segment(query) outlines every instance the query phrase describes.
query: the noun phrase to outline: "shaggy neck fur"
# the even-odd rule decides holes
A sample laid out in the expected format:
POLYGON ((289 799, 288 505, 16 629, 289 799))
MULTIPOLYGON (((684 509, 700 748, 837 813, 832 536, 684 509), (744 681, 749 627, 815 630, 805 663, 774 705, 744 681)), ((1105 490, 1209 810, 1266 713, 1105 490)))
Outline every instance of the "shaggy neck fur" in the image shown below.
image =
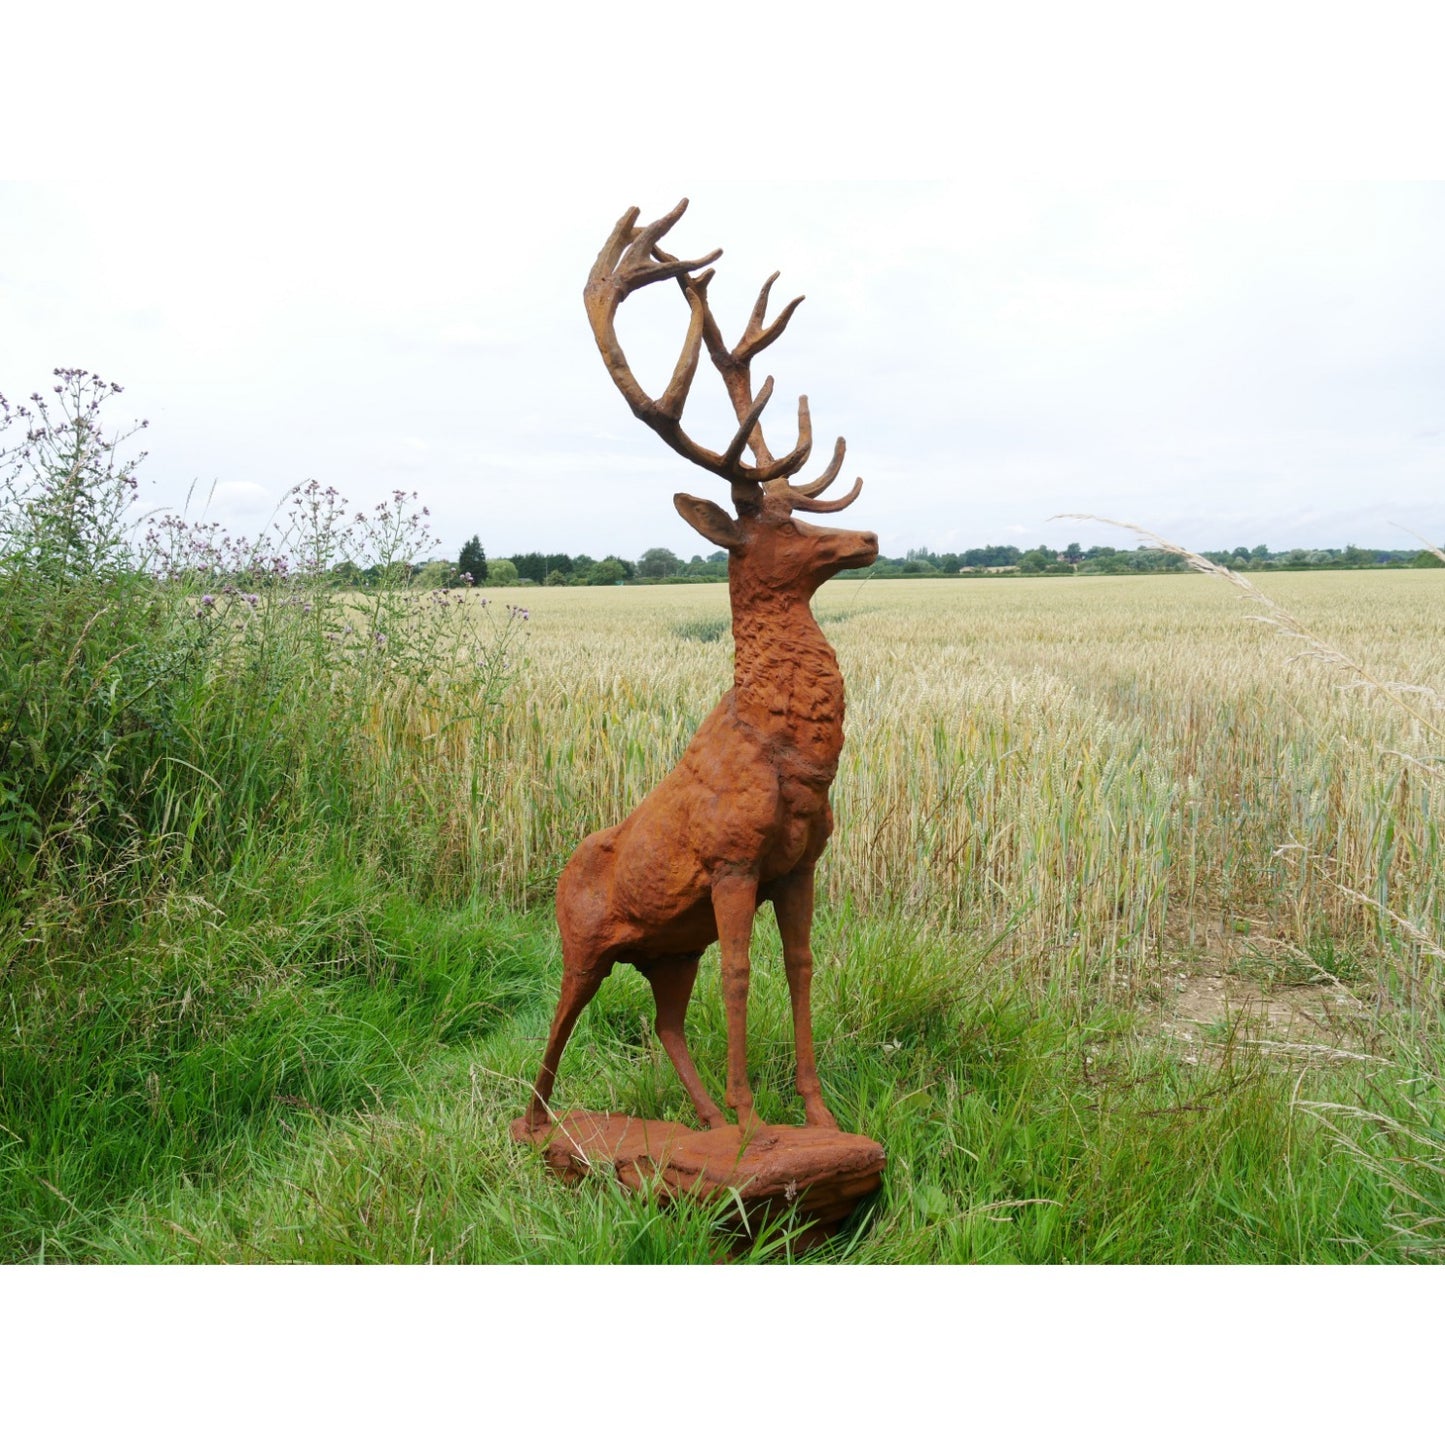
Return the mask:
POLYGON ((739 719, 801 753, 831 780, 843 742, 844 688, 836 657, 811 612, 807 597, 777 592, 735 568, 730 578, 735 654, 735 706, 739 719))

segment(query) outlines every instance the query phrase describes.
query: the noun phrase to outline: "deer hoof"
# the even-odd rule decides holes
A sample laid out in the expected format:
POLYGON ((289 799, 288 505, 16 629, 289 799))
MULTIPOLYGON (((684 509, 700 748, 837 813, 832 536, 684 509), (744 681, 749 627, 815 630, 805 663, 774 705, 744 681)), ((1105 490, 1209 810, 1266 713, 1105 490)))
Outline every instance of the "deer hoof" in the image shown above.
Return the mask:
POLYGON ((805 1101, 805 1115, 807 1126, 837 1131, 840 1127, 830 1110, 820 1102, 805 1101))
POLYGON ((771 1127, 754 1108, 750 1108, 737 1110, 737 1124, 744 1144, 759 1135, 766 1133, 771 1127))

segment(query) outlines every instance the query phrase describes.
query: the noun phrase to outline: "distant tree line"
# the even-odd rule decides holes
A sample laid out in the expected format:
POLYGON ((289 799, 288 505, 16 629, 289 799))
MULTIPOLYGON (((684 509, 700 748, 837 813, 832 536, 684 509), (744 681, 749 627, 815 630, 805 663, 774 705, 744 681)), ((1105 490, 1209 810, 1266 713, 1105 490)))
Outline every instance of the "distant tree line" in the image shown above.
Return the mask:
POLYGON ((418 585, 446 587, 486 584, 491 587, 517 585, 566 586, 592 586, 643 583, 726 580, 728 559, 723 551, 715 551, 705 558, 697 554, 685 562, 667 548, 650 548, 636 562, 611 554, 599 560, 589 555, 547 554, 534 551, 488 561, 479 537, 474 535, 463 547, 455 564, 437 561, 424 564, 416 571, 418 585))
MULTIPOLYGON (((435 560, 411 568, 414 585, 429 587, 537 585, 544 586, 594 586, 626 584, 667 584, 726 580, 727 556, 722 550, 684 560, 665 547, 648 548, 635 562, 611 554, 599 560, 585 554, 527 552, 488 561, 479 537, 474 535, 463 547, 456 562, 435 560)), ((1061 550, 1042 545, 1027 549, 1011 545, 990 545, 941 554, 926 548, 912 549, 900 557, 881 556, 871 568, 842 573, 843 577, 909 577, 1111 575, 1181 572, 1188 568, 1178 555, 1143 545, 1127 550, 1104 545, 1085 548, 1073 541, 1061 550)), ((1379 568, 1438 567, 1444 564, 1429 550, 1364 548, 1352 545, 1341 548, 1272 550, 1260 545, 1202 553, 1208 560, 1243 572, 1379 568)), ((362 586, 382 580, 370 575, 378 569, 359 569, 344 562, 334 570, 340 585, 362 586)))
POLYGON ((635 562, 611 554, 599 561, 586 554, 575 555, 530 553, 513 555, 509 560, 516 570, 517 579, 547 586, 614 585, 621 582, 707 581, 724 580, 727 574, 726 554, 718 550, 706 558, 696 554, 686 563, 667 548, 650 548, 635 562))
MULTIPOLYGON (((1061 550, 1042 545, 1026 550, 1009 545, 988 546, 941 554, 925 548, 909 550, 902 558, 881 557, 869 570, 842 575, 884 577, 1019 575, 1115 575, 1187 571, 1186 561, 1174 553, 1142 545, 1129 550, 1097 545, 1086 550, 1074 541, 1061 550)), ((1363 548, 1352 545, 1341 548, 1308 549, 1298 548, 1275 552, 1262 545, 1201 553, 1209 560, 1237 571, 1325 570, 1374 568, 1437 567, 1443 565, 1431 551, 1363 548)))
POLYGON ((1262 546, 1251 548, 1237 547, 1231 552, 1208 552, 1201 554, 1210 560, 1238 571, 1262 570, 1348 569, 1386 567, 1439 567, 1444 565, 1431 551, 1414 549, 1398 550, 1367 548, 1349 545, 1343 548, 1309 549, 1297 548, 1275 553, 1262 546))

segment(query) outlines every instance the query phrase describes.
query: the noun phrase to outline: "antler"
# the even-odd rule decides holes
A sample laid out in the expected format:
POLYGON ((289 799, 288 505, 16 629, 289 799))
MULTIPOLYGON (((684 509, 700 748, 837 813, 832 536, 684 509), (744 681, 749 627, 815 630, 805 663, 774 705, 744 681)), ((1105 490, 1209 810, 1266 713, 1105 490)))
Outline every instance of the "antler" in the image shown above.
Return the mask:
POLYGON ((721 256, 720 248, 695 261, 678 260, 657 245, 688 207, 686 197, 663 218, 638 228, 639 208, 630 208, 618 221, 591 270, 583 297, 604 364, 635 415, 684 457, 731 482, 734 504, 740 509, 757 509, 762 489, 785 494, 798 510, 830 513, 850 504, 861 488, 861 477, 847 496, 827 503, 814 500, 838 475, 846 446, 840 436, 830 466, 816 482, 795 488, 786 481, 804 465, 812 448, 811 422, 806 395, 799 398, 797 446, 776 460, 767 446, 759 419, 774 390, 771 375, 754 397, 750 374, 751 359, 780 336, 803 297, 792 300, 769 326, 763 323, 776 272, 764 283, 741 339, 733 349, 726 348, 706 295, 714 271, 691 274, 721 256), (641 286, 676 277, 690 308, 690 320, 682 350, 668 386, 657 400, 647 396, 633 374, 615 334, 615 314, 623 299, 641 286), (727 448, 718 454, 691 439, 679 422, 704 342, 725 386, 740 424, 727 448), (745 446, 753 452, 754 466, 741 461, 745 446))

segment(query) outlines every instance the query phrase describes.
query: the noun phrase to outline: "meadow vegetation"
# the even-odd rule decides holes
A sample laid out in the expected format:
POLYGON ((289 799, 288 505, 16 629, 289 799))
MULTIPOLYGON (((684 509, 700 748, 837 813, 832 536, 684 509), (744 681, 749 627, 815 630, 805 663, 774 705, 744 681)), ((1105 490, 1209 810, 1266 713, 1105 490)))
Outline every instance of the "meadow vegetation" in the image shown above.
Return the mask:
MULTIPOLYGON (((547 589, 519 610, 478 590, 426 591, 405 584, 431 543, 420 506, 403 495, 360 515, 318 485, 299 488, 267 537, 246 544, 168 518, 131 532, 132 469, 104 430, 96 379, 65 372, 54 400, 13 409, 0 545, 0 1257, 13 1261, 690 1261, 792 1258, 787 1222, 751 1241, 731 1233, 728 1206, 665 1208, 598 1179, 567 1189, 508 1140, 538 1058, 561 970, 549 894, 576 841, 624 814, 662 776, 731 679, 726 587, 547 589), (372 582, 349 592, 330 585, 340 559, 372 582)), ((880 1198, 814 1261, 1396 1261, 1439 1257, 1445 1200, 1442 1080, 1441 720, 1445 603, 1436 571, 1271 575, 1276 611, 1215 575, 830 582, 815 605, 849 682, 849 739, 833 798, 839 827, 823 865, 814 1007, 824 1088, 842 1125, 882 1140, 890 1162, 880 1198)), ((556 1103, 689 1117, 686 1097, 651 1034, 647 985, 621 967, 585 1015, 563 1064, 556 1103)), ((750 1033, 759 1108, 781 1122, 800 1122, 776 928, 761 914, 750 1033)), ((708 1087, 719 1088, 725 1038, 715 965, 707 960, 688 1024, 708 1087)))

